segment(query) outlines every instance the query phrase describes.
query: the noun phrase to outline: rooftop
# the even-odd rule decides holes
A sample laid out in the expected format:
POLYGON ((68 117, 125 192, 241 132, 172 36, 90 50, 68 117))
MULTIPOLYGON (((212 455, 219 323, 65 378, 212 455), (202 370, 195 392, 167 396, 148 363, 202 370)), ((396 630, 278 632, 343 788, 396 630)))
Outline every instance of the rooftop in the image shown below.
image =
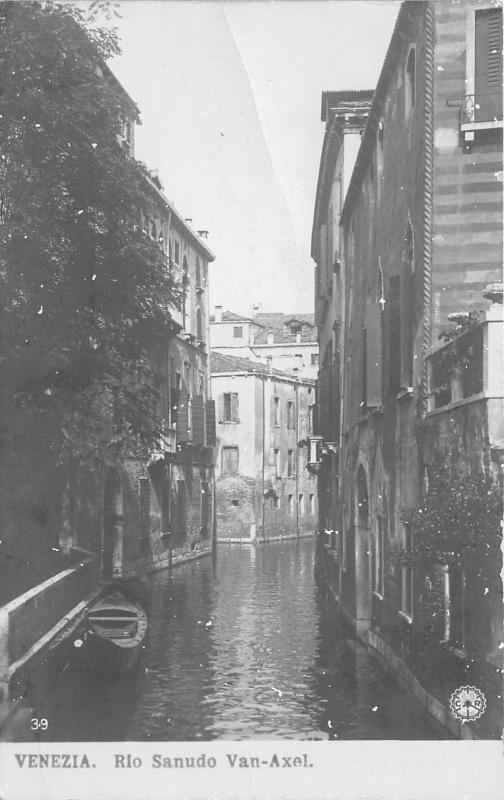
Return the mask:
POLYGON ((263 375, 273 374, 282 377, 290 378, 292 377, 279 370, 275 369, 270 370, 266 364, 235 356, 222 354, 215 351, 211 351, 210 358, 211 374, 220 373, 253 373, 263 375))
MULTIPOLYGON (((222 322, 250 322, 250 318, 242 316, 233 312, 229 311, 222 311, 222 322)), ((213 313, 210 317, 210 322, 215 322, 215 316, 213 313)))

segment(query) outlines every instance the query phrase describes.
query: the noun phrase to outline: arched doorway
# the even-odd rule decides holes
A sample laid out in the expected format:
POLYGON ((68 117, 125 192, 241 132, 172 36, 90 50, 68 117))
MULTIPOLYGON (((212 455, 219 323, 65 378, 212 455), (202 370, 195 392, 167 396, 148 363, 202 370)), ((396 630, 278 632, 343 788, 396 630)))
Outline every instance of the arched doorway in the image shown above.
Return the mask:
POLYGON ((103 516, 102 563, 102 574, 104 579, 109 580, 120 576, 122 572, 123 544, 123 503, 122 490, 118 470, 111 467, 107 472, 105 484, 103 516))
POLYGON ((359 636, 365 635, 369 629, 371 616, 371 602, 369 556, 370 544, 369 519, 369 498, 367 477, 362 463, 358 469, 356 483, 355 534, 355 553, 356 631, 359 636))

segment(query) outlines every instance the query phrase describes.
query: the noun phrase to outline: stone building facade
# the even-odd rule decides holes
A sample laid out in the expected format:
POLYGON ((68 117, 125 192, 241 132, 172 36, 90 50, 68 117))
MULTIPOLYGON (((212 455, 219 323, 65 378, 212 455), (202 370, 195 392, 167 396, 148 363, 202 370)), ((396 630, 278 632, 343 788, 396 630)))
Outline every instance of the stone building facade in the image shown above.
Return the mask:
MULTIPOLYGON (((433 507, 441 472, 450 491, 483 475, 497 493, 501 476, 504 439, 502 421, 504 389, 502 382, 502 289, 484 287, 501 279, 502 229, 502 9, 490 3, 408 3, 403 3, 372 101, 361 93, 324 93, 326 130, 317 191, 312 246, 316 269, 316 316, 322 348, 318 386, 320 414, 313 459, 319 472, 321 525, 324 529, 324 562, 332 592, 358 635, 379 653, 441 723, 457 736, 489 738, 500 734, 502 726, 501 657, 502 591, 494 570, 482 556, 483 547, 493 548, 499 537, 498 519, 469 562, 462 565, 441 552, 441 530, 431 566, 416 558, 430 533, 418 520, 433 507), (476 684, 487 696, 487 711, 473 726, 461 725, 449 709, 450 696, 460 685, 476 684), (361 128, 360 146, 337 221, 333 191, 346 171, 345 142, 354 120, 361 128), (418 510, 415 525, 407 512, 418 510)), ((471 527, 453 519, 453 549, 458 550, 462 529, 477 538, 486 506, 480 497, 480 515, 471 527)))
MULTIPOLYGON (((132 458, 124 462, 98 466, 93 475, 70 474, 64 507, 61 545, 66 550, 77 546, 99 554, 100 575, 106 580, 162 567, 212 551, 214 536, 214 474, 215 414, 210 394, 209 345, 208 268, 214 257, 206 242, 206 231, 196 232, 164 194, 162 185, 156 173, 144 169, 149 205, 141 210, 141 222, 144 232, 158 243, 166 258, 166 266, 183 285, 182 306, 166 311, 166 338, 163 345, 149 354, 159 378, 159 405, 157 411, 163 422, 164 436, 148 459, 132 458)), ((124 120, 121 143, 130 157, 134 157, 134 123, 132 118, 124 120)), ((117 91, 125 91, 107 70, 107 79, 115 81, 117 91)))
POLYGON ((254 543, 313 534, 317 525, 317 499, 316 478, 307 471, 308 445, 315 399, 313 380, 293 377, 262 363, 211 351, 211 383, 216 405, 216 521, 218 541, 243 541, 254 543))

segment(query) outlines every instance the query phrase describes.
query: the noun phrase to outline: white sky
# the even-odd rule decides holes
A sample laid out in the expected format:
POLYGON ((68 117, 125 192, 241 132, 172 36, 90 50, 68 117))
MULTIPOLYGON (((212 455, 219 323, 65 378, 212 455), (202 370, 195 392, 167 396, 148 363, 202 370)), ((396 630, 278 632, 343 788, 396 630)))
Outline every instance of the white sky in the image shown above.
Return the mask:
POLYGON ((136 156, 158 171, 167 195, 183 215, 193 219, 193 228, 210 230, 208 243, 217 257, 210 269, 210 301, 240 313, 251 313, 253 303, 261 303, 264 311, 300 312, 313 310, 313 263, 310 257, 311 228, 324 124, 319 120, 322 90, 375 88, 399 7, 397 0, 294 0, 236 0, 226 2, 166 0, 122 0, 118 27, 123 53, 109 65, 140 108, 143 125, 136 128, 136 156))

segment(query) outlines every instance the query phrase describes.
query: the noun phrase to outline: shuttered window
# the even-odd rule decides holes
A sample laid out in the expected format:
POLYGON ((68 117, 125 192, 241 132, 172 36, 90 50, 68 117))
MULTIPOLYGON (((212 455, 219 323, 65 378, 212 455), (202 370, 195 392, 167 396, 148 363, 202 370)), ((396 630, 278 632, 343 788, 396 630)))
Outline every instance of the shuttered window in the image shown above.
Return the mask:
POLYGON ((206 403, 206 442, 207 446, 212 447, 216 445, 216 430, 215 407, 215 401, 209 399, 206 403))
POLYGON ((389 318, 388 332, 389 378, 389 391, 395 395, 400 389, 401 331, 401 313, 400 290, 400 276, 392 276, 389 281, 389 300, 388 304, 389 318))
POLYGON ((222 452, 222 472, 228 474, 238 474, 238 447, 223 447, 222 452))
POLYGON ((205 443, 205 412, 204 399, 202 395, 195 395, 192 399, 191 403, 192 415, 192 425, 193 443, 203 446, 205 443))
POLYGON ((475 16, 475 122, 482 122, 491 121, 495 118, 502 119, 502 79, 503 75, 502 58, 503 39, 502 34, 502 8, 493 8, 477 11, 475 16))
POLYGON ((292 429, 295 427, 294 422, 294 403, 288 400, 287 405, 287 428, 292 429))
POLYGON ((177 441, 180 443, 185 443, 190 441, 190 400, 188 392, 182 388, 179 393, 179 398, 176 413, 176 423, 177 441))
POLYGON ((401 372, 400 381, 403 388, 411 387, 413 383, 413 334, 414 312, 414 265, 413 242, 413 230, 409 223, 405 243, 405 249, 403 257, 401 280, 401 372))
POLYGON ((222 422, 239 422, 239 402, 237 393, 223 393, 222 418, 222 422))
POLYGON ((382 315, 381 306, 377 303, 368 300, 367 316, 366 381, 366 399, 368 407, 379 407, 382 403, 382 315))
POLYGON ((273 397, 273 411, 274 425, 279 427, 280 423, 280 398, 278 397, 273 397))

